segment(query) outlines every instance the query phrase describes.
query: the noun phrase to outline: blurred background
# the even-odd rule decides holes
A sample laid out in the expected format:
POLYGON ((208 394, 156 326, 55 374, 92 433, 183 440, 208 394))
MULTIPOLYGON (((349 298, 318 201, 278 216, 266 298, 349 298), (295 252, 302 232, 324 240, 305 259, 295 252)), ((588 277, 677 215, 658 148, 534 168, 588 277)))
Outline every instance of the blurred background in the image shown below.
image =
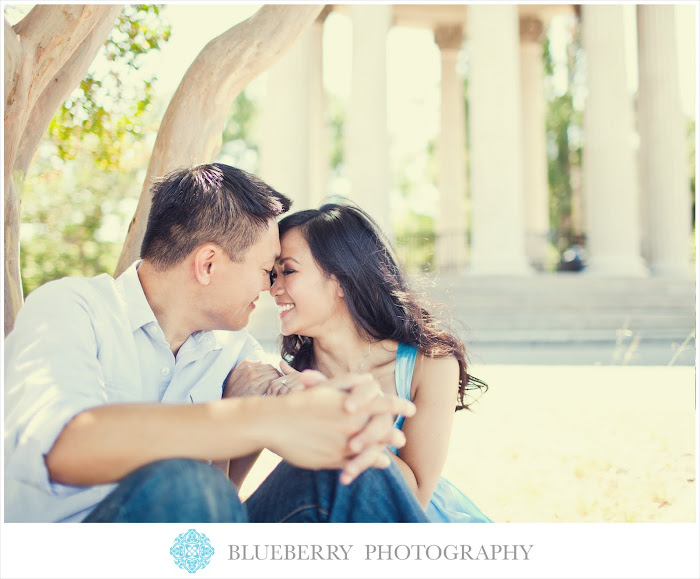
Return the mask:
MULTIPOLYGON (((694 364, 694 357, 696 5, 410 5, 328 5, 287 55, 237 96, 226 123, 218 160, 254 172, 294 199, 295 211, 339 197, 350 198, 369 211, 394 240, 400 258, 429 296, 444 304, 477 363, 694 364)), ((255 12, 260 5, 168 5, 127 5, 89 73, 54 117, 23 184, 20 238, 22 282, 25 295, 44 282, 67 275, 112 274, 137 202, 160 120, 184 72, 209 40, 255 12)), ((277 326, 273 307, 255 317, 251 328, 268 349, 276 349, 277 326)), ((5 17, 14 25, 32 6, 5 3, 5 17)))

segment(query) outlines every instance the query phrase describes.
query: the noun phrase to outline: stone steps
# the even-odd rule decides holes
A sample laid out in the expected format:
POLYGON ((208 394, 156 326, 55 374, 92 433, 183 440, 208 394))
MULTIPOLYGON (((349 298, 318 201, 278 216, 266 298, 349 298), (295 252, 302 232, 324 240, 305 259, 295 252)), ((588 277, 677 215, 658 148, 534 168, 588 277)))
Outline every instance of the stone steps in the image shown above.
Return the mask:
MULTIPOLYGON (((592 278, 582 274, 540 274, 526 278, 474 278, 464 275, 444 275, 420 278, 421 292, 443 306, 455 330, 472 351, 484 353, 484 359, 503 361, 518 358, 520 349, 524 360, 537 353, 539 363, 554 363, 564 349, 572 362, 579 358, 583 361, 612 358, 609 352, 632 347, 647 348, 646 359, 669 360, 680 345, 685 348, 684 363, 692 364, 694 359, 696 311, 695 280, 627 279, 592 278), (595 355, 575 354, 581 348, 588 348, 595 355)), ((250 331, 268 351, 277 352, 278 324, 276 309, 269 294, 264 294, 259 301, 260 306, 251 318, 250 331)))
POLYGON ((598 279, 581 275, 552 275, 544 274, 522 279, 485 279, 462 276, 443 276, 433 280, 434 286, 424 291, 431 299, 444 304, 459 332, 471 335, 473 340, 512 341, 521 339, 550 341, 565 340, 604 341, 617 340, 620 332, 643 332, 648 339, 684 339, 695 327, 695 281, 647 279, 642 280, 598 279))
POLYGON ((473 331, 477 329, 551 329, 564 328, 587 329, 627 329, 631 330, 654 329, 692 329, 695 324, 694 313, 686 311, 645 310, 641 309, 615 310, 602 311, 598 310, 528 310, 503 309, 487 311, 475 311, 471 308, 457 308, 452 309, 452 321, 458 327, 464 327, 473 331))
POLYGON ((521 344, 569 344, 594 343, 628 343, 635 339, 643 339, 647 342, 681 343, 694 337, 694 329, 681 328, 675 329, 653 329, 633 330, 623 328, 602 330, 598 329, 558 328, 536 329, 510 329, 506 331, 495 329, 463 330, 457 329, 457 333, 465 343, 494 345, 505 344, 511 346, 521 344))
POLYGON ((575 309, 612 310, 622 308, 634 308, 672 310, 687 310, 694 311, 694 297, 682 296, 667 296, 650 294, 642 295, 629 294, 623 295, 568 295, 546 294, 534 296, 530 295, 526 296, 514 294, 497 295, 499 294, 483 295, 469 292, 457 293, 458 289, 453 293, 447 294, 443 291, 434 291, 429 293, 430 298, 440 303, 448 304, 452 307, 457 306, 469 307, 475 310, 492 310, 503 307, 553 310, 558 309, 575 309))

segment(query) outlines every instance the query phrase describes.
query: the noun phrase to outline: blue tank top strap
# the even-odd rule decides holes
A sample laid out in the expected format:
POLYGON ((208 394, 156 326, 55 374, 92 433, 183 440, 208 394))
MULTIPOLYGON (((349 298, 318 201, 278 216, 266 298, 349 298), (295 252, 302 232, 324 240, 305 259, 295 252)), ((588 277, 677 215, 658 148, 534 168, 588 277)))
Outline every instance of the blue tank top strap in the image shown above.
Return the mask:
MULTIPOLYGON (((399 342, 395 363, 395 384, 397 395, 406 400, 411 400, 411 386, 417 353, 417 349, 410 345, 399 342)), ((395 422, 395 427, 401 429, 403 424, 404 416, 398 416, 395 422)), ((395 454, 399 453, 397 449, 391 446, 389 447, 395 454)))
POLYGON ((411 401, 411 385, 414 368, 417 355, 417 349, 410 345, 403 343, 399 343, 395 364, 395 385, 398 397, 411 401))

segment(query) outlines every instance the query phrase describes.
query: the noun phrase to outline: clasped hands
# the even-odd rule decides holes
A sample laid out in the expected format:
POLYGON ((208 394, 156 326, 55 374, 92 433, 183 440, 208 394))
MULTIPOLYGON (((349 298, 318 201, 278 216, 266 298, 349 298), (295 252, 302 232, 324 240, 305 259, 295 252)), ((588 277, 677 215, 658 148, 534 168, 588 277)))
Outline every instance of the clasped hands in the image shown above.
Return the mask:
POLYGON ((386 450, 387 444, 399 448, 405 445, 405 435, 393 426, 396 415, 411 416, 415 415, 415 406, 410 402, 394 396, 383 396, 379 383, 369 374, 349 375, 328 379, 322 373, 311 370, 298 372, 282 361, 283 374, 269 364, 246 360, 236 366, 228 376, 222 397, 269 396, 271 408, 283 406, 284 412, 270 436, 268 448, 289 462, 301 467, 316 469, 342 468, 340 482, 347 485, 369 467, 385 468, 392 464, 386 450))

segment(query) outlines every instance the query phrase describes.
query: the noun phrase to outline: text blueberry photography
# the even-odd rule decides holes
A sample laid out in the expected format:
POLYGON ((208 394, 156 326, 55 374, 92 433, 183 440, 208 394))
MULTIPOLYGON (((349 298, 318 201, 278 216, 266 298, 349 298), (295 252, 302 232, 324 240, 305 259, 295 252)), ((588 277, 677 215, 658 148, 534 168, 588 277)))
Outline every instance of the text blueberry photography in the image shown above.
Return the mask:
POLYGON ((447 545, 429 544, 372 544, 356 545, 326 544, 229 544, 229 561, 345 561, 354 560, 377 561, 434 561, 438 560, 453 561, 530 561, 533 545, 511 545, 503 544, 487 545, 451 544, 447 545))
POLYGON ((186 570, 190 573, 194 573, 200 569, 205 568, 209 563, 214 551, 209 539, 204 533, 198 533, 195 529, 190 529, 185 533, 180 534, 175 540, 170 552, 174 559, 176 565, 181 568, 186 570))

